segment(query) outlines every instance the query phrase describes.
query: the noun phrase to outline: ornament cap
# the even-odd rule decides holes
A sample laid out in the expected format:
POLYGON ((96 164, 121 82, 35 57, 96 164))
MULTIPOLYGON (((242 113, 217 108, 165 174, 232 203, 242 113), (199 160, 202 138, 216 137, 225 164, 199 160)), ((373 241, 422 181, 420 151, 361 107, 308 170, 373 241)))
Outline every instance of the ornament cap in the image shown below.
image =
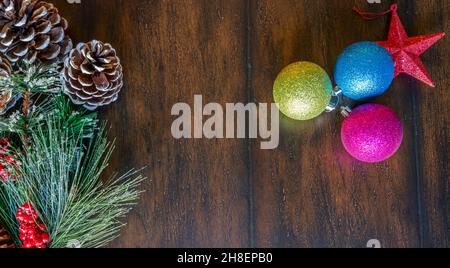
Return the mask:
POLYGON ((331 98, 329 105, 326 108, 326 112, 334 112, 341 102, 342 98, 342 89, 338 86, 337 86, 333 89, 332 93, 331 98))
POLYGON ((349 117, 352 111, 352 109, 348 106, 341 106, 341 115, 346 118, 349 117))

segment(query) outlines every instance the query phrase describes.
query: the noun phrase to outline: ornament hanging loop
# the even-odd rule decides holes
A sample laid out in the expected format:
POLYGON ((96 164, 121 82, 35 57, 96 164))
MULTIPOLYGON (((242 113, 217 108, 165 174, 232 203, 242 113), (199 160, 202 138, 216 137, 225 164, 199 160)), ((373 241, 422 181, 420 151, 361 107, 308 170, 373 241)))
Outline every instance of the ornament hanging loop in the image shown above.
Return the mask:
POLYGON ((364 12, 355 7, 354 6, 352 10, 356 13, 361 17, 366 20, 373 20, 377 18, 388 14, 392 12, 396 12, 398 8, 397 4, 393 4, 387 11, 378 13, 368 12, 364 12))

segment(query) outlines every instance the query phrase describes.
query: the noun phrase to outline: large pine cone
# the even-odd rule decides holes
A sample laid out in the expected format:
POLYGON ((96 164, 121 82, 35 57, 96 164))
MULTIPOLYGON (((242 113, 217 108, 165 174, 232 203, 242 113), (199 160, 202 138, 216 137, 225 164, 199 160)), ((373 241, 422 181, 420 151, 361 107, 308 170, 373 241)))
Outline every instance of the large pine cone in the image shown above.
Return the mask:
POLYGON ((31 64, 38 60, 47 63, 62 62, 64 58, 72 48, 72 41, 65 32, 68 26, 67 21, 60 16, 57 8, 53 4, 37 0, 0 0, 0 51, 13 63, 22 59, 31 64))
POLYGON ((82 105, 89 110, 95 110, 97 107, 107 105, 117 100, 120 91, 123 85, 123 70, 115 50, 110 44, 95 40, 86 44, 81 42, 76 48, 71 51, 69 56, 66 60, 64 66, 64 76, 65 84, 64 91, 71 99, 75 104, 82 105))
POLYGON ((1 225, 0 228, 0 249, 9 248, 14 248, 15 246, 11 238, 6 230, 1 228, 1 225))
MULTIPOLYGON (((0 88, 0 115, 4 114, 6 112, 12 107, 15 105, 18 99, 18 95, 13 95, 12 89, 10 88, 0 88)), ((0 78, 3 77, 7 77, 12 74, 12 69, 11 65, 7 59, 0 57, 0 78)))

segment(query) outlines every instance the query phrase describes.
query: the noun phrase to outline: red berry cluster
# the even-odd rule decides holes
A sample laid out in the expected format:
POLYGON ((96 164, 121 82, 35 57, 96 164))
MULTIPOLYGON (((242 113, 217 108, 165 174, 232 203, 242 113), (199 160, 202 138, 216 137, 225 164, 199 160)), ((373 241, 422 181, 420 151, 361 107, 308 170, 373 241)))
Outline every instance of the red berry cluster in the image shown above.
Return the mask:
POLYGON ((22 242, 22 248, 46 248, 46 246, 49 242, 50 238, 49 234, 45 232, 46 226, 42 223, 38 222, 38 214, 30 203, 26 203, 19 208, 16 217, 20 224, 19 230, 20 234, 19 236, 22 242))
POLYGON ((17 160, 13 157, 11 156, 12 154, 12 149, 9 142, 7 138, 3 138, 1 139, 0 140, 0 179, 4 182, 5 182, 9 179, 14 179, 18 177, 16 170, 19 164, 17 160))

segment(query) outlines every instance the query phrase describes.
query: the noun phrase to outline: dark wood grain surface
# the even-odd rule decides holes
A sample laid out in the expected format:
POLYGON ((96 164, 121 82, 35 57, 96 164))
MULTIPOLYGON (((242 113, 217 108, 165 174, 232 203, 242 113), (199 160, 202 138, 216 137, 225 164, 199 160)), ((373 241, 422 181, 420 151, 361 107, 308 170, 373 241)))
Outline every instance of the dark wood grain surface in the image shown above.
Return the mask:
POLYGON ((336 114, 326 114, 309 122, 296 122, 281 116, 280 125, 280 147, 275 150, 259 150, 259 141, 247 139, 225 140, 175 140, 170 134, 172 105, 178 102, 193 103, 194 94, 202 94, 205 103, 273 102, 272 86, 277 73, 290 62, 305 60, 315 62, 331 73, 337 56, 349 44, 364 40, 378 41, 386 38, 390 16, 366 22, 351 12, 353 6, 372 11, 384 11, 394 2, 399 3, 399 14, 410 36, 449 30, 450 0, 388 1, 370 5, 364 0, 328 1, 284 0, 81 0, 81 4, 70 4, 65 0, 48 0, 55 3, 69 22, 71 35, 76 42, 97 39, 111 43, 117 49, 125 68, 125 86, 119 101, 100 113, 111 125, 110 135, 117 138, 117 147, 109 170, 123 172, 133 167, 148 166, 144 173, 149 178, 143 187, 146 191, 139 204, 127 219, 128 224, 112 247, 365 247, 369 239, 379 239, 384 247, 450 247, 449 107, 450 98, 448 94, 450 70, 448 36, 442 40, 422 57, 436 83, 436 88, 430 88, 413 79, 403 76, 395 80, 390 90, 374 102, 386 104, 396 110, 404 122, 405 140, 400 150, 392 159, 380 164, 363 164, 351 158, 343 149, 339 136, 342 118, 336 114))

